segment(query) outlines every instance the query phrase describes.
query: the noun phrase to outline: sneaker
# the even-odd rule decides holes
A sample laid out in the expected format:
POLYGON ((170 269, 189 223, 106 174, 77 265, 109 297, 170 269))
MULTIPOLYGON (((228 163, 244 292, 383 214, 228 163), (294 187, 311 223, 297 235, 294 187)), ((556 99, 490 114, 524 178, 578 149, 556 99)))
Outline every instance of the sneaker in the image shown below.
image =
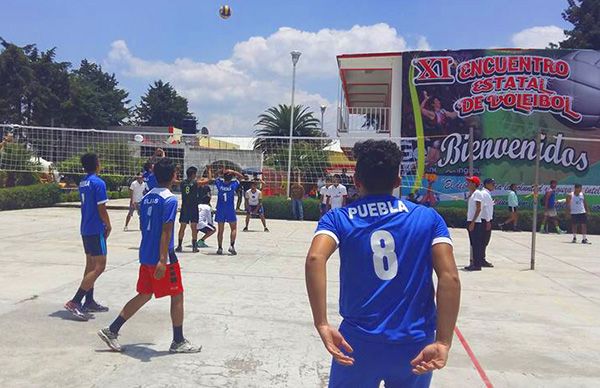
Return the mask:
POLYGON ((571 241, 571 243, 577 243, 577 241, 576 237, 573 237, 571 241))
POLYGON ((181 246, 177 246, 179 247, 176 247, 175 252, 179 253, 183 252, 183 250, 181 246))
POLYGON ((232 255, 237 255, 237 253, 234 247, 235 246, 230 246, 228 250, 228 252, 232 255))
POLYGON ((563 230, 562 230, 559 228, 557 228, 556 231, 557 234, 566 234, 567 232, 563 230))
POLYGON ((592 244, 586 239, 588 238, 582 240, 582 244, 592 244))
POLYGON ((219 247, 216 253, 218 255, 223 255, 223 249, 220 247, 219 247))
POLYGON ((89 314, 82 311, 82 309, 81 305, 77 303, 72 301, 68 301, 64 306, 67 311, 71 312, 74 317, 78 320, 83 321, 88 321, 92 316, 89 314))
POLYGON ((200 240, 199 240, 197 244, 197 247, 200 248, 205 248, 209 246, 204 242, 206 241, 200 240))
POLYGON ((173 342, 172 343, 169 350, 170 353, 197 353, 201 351, 202 347, 203 346, 195 346, 190 342, 186 339, 183 339, 185 340, 179 343, 173 342))
POLYGON ((97 333, 100 338, 105 342, 108 347, 117 352, 121 352, 122 348, 118 341, 118 334, 111 332, 109 328, 100 329, 97 333))
POLYGON ((464 271, 470 271, 468 272, 475 271, 480 271, 482 270, 481 267, 473 265, 470 265, 463 268, 464 271))
POLYGON ((243 227, 245 228, 241 231, 245 232, 248 232, 248 228, 246 227, 243 227))
POLYGON ((495 266, 491 263, 485 260, 484 260, 481 266, 481 267, 492 268, 495 266))
POLYGON ((198 253, 199 251, 198 247, 196 246, 197 247, 193 247, 192 252, 194 253, 198 253))
POLYGON ((87 303, 87 302, 83 305, 82 310, 85 312, 89 312, 87 313, 94 312, 108 312, 109 308, 101 305, 95 301, 94 301, 90 303, 87 303))
POLYGON ((270 232, 270 231, 266 226, 264 229, 264 232, 270 232))
POLYGON ((129 230, 127 226, 125 226, 123 230, 123 231, 127 232, 129 230))

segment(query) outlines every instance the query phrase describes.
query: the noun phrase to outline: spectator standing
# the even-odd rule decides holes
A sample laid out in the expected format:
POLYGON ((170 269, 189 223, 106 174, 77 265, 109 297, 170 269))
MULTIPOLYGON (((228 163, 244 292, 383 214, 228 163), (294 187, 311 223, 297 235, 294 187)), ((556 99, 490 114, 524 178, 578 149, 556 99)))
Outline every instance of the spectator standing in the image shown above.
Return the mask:
POLYGON ((340 208, 346 205, 347 199, 347 190, 345 186, 341 182, 341 176, 337 174, 334 175, 333 184, 328 191, 328 195, 327 206, 331 209, 340 208))
POLYGON ((481 216, 484 227, 483 259, 480 266, 485 267, 492 268, 493 266, 490 262, 486 260, 486 251, 490 241, 492 232, 492 225, 494 210, 494 201, 491 192, 495 190, 495 180, 491 178, 484 179, 484 186, 481 191, 483 200, 482 203, 482 212, 481 216))
POLYGON ((477 189, 480 185, 480 180, 477 176, 467 177, 467 180, 469 193, 467 201, 467 226, 472 253, 472 262, 463 270, 470 271, 481 271, 483 257, 484 235, 484 227, 481 220, 483 199, 481 192, 477 189))
POLYGON ((325 184, 319 188, 320 201, 320 212, 322 217, 329 209, 328 206, 328 202, 329 190, 332 185, 332 181, 330 177, 326 177, 325 184))
POLYGON ((499 224, 499 227, 503 230, 506 225, 512 224, 512 230, 517 232, 518 216, 518 211, 519 203, 518 196, 516 190, 516 184, 510 184, 510 189, 508 193, 507 203, 509 211, 509 216, 504 223, 499 224))
POLYGON ((301 222, 304 218, 303 203, 302 201, 304 197, 305 191, 303 186, 299 183, 294 183, 291 188, 292 210, 293 215, 295 220, 300 220, 301 222))
POLYGON ((128 225, 132 217, 134 212, 137 212, 138 216, 140 215, 139 210, 139 206, 145 192, 149 190, 144 180, 143 174, 139 173, 136 178, 131 184, 129 188, 130 196, 130 201, 129 210, 124 227, 124 231, 128 231, 128 225))
POLYGON ((587 239, 587 213, 589 208, 582 191, 582 185, 578 183, 574 185, 574 191, 568 195, 566 199, 567 203, 567 208, 570 214, 572 225, 572 234, 573 232, 572 244, 577 242, 576 234, 577 232, 577 226, 581 224, 582 244, 591 244, 587 239))
POLYGON ((543 220, 540 229, 540 233, 548 233, 547 223, 552 223, 557 234, 566 233, 560 229, 557 217, 556 204, 556 194, 557 180, 550 180, 550 187, 547 189, 543 198, 544 214, 543 220))

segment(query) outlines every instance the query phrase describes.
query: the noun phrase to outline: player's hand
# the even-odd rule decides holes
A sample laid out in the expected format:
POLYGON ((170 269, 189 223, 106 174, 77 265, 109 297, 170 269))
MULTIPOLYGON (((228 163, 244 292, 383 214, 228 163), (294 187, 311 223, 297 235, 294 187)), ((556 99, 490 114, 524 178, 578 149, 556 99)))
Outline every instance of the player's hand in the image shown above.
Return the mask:
POLYGON ((473 231, 475 227, 475 223, 474 222, 470 222, 468 226, 468 230, 472 232, 473 231))
POLYGON ((107 240, 109 236, 111 233, 112 229, 111 225, 105 225, 104 232, 105 237, 107 240))
POLYGON ((326 348, 336 361, 340 364, 346 366, 350 366, 354 364, 354 359, 343 353, 341 349, 345 350, 348 353, 352 353, 353 349, 352 348, 337 329, 329 325, 317 326, 317 330, 326 348))
POLYGON ((437 369, 441 369, 446 366, 450 346, 440 342, 435 342, 435 343, 428 345, 418 354, 416 358, 411 361, 411 365, 413 366, 412 373, 419 375, 427 373, 437 369))
POLYGON ((155 279, 159 280, 162 279, 165 274, 166 270, 166 264, 159 261, 159 262, 156 266, 154 275, 155 279))

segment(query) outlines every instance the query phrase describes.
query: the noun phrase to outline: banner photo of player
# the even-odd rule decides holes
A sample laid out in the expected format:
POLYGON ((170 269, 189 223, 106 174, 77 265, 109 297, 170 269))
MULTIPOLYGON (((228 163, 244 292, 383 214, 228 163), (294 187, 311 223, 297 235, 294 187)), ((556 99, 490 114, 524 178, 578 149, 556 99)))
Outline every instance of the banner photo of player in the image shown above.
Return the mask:
POLYGON ((475 175, 495 178, 500 187, 507 187, 513 182, 530 188, 534 181, 537 131, 542 130, 540 177, 541 184, 556 178, 560 187, 570 188, 575 183, 582 183, 592 208, 600 211, 600 147, 597 142, 575 141, 571 138, 600 138, 600 51, 588 50, 537 50, 496 49, 492 50, 474 50, 413 52, 403 53, 402 134, 403 139, 415 137, 419 140, 403 140, 401 146, 404 155, 402 175, 406 175, 403 196, 412 193, 424 197, 436 193, 439 207, 463 203, 461 185, 449 184, 468 174, 470 129, 474 132, 473 151, 475 175))

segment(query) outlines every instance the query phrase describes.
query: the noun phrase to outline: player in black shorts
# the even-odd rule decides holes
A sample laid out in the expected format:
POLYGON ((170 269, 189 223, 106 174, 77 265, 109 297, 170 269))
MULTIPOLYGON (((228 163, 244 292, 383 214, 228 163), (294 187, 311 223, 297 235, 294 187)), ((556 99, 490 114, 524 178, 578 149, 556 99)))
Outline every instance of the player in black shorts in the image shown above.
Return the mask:
POLYGON ((179 219, 180 225, 178 240, 178 245, 175 252, 182 252, 182 244, 185 234, 185 230, 188 224, 190 225, 192 232, 192 244, 193 252, 199 252, 197 244, 197 236, 198 234, 197 225, 199 218, 199 211, 198 207, 199 201, 199 185, 196 178, 198 169, 192 166, 186 170, 186 179, 182 181, 180 186, 182 195, 182 203, 180 217, 179 219))

